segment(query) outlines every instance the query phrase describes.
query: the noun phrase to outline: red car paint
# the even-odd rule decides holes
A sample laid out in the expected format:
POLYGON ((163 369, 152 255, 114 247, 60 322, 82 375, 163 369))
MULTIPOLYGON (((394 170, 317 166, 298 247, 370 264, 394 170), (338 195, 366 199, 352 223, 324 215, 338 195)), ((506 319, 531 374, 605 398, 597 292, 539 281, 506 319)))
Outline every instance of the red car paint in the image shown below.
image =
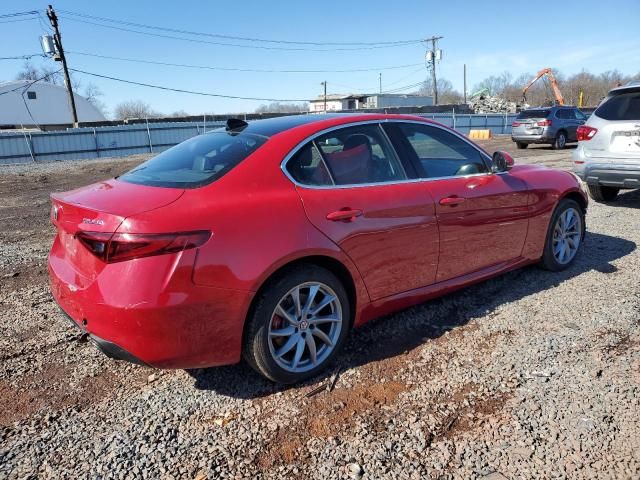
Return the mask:
POLYGON ((403 121, 434 123, 419 117, 396 115, 345 115, 302 124, 272 135, 268 141, 218 180, 199 188, 187 189, 143 186, 113 179, 69 192, 52 194, 52 221, 58 231, 49 256, 50 286, 55 300, 77 325, 93 336, 111 342, 147 364, 163 368, 190 368, 230 364, 240 361, 244 326, 254 297, 271 275, 292 262, 309 261, 340 269, 350 280, 355 327, 375 318, 538 260, 541 256, 550 217, 559 199, 570 194, 586 205, 587 200, 575 176, 565 172, 534 166, 516 166, 504 173, 344 188, 314 189, 295 185, 280 168, 284 158, 307 138, 325 129, 365 121, 403 121), (74 236, 81 231, 140 234, 202 231, 212 231, 211 238, 199 248, 108 264, 89 252, 74 236))

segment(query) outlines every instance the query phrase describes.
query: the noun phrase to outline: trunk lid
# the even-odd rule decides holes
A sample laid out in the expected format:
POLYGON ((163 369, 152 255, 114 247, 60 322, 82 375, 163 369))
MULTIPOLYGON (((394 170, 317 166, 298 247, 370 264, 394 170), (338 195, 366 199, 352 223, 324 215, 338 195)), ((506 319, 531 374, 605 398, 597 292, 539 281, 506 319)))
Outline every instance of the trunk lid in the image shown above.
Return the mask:
POLYGON ((107 233, 114 233, 127 217, 166 206, 175 201, 184 193, 184 189, 150 187, 119 181, 114 179, 97 183, 71 191, 51 194, 51 220, 57 231, 60 244, 54 255, 71 265, 77 273, 86 278, 92 277, 101 270, 102 262, 87 250, 76 237, 76 233, 84 231, 107 233))
POLYGON ((583 143, 583 147, 586 154, 591 157, 596 158, 636 161, 640 158, 640 120, 636 121, 615 121, 597 122, 588 122, 599 130, 592 139, 583 143))

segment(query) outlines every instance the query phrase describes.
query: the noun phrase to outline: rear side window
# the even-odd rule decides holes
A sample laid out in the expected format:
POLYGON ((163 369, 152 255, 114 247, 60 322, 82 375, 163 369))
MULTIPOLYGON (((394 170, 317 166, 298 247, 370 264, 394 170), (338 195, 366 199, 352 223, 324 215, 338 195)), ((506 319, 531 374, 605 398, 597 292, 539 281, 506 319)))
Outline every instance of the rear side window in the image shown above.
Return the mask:
POLYGON ((324 161, 321 154, 312 141, 299 150, 296 154, 287 164, 287 170, 294 179, 299 183, 303 185, 311 185, 315 186, 328 185, 332 185, 333 181, 324 161))
POLYGON ((556 111, 556 117, 560 119, 567 119, 574 118, 570 111, 566 109, 560 109, 556 111))
POLYGON ((533 109, 521 111, 517 118, 519 119, 540 118, 547 118, 550 114, 550 110, 546 109, 533 109))
POLYGON ((416 124, 403 124, 399 127, 411 146, 420 164, 423 178, 433 178, 470 175, 488 172, 487 167, 479 151, 461 138, 440 128, 416 124))
POLYGON ((195 188, 212 182, 219 179, 266 142, 267 138, 259 135, 221 131, 217 131, 198 136, 181 143, 169 149, 119 177, 119 180, 143 185, 174 188, 195 188))
POLYGON ((595 111, 594 114, 599 117, 606 120, 630 120, 635 121, 640 120, 640 92, 635 92, 621 93, 607 97, 595 111))
POLYGON ((407 179, 407 177, 401 164, 378 124, 348 127, 336 130, 317 138, 314 142, 320 153, 335 185, 350 185, 388 182, 407 179))

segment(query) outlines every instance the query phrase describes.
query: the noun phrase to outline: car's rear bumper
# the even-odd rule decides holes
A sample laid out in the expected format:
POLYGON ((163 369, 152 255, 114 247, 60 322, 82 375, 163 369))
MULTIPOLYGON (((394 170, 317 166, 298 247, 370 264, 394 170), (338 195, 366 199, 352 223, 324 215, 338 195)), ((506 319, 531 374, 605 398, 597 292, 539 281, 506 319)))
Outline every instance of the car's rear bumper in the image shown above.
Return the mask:
POLYGON ((631 189, 640 188, 640 165, 635 166, 631 165, 610 165, 605 166, 587 166, 581 171, 576 171, 576 174, 589 185, 598 185, 615 187, 623 189, 631 189))
POLYGON ((161 368, 196 368, 237 363, 241 356, 243 325, 253 293, 241 291, 198 286, 191 281, 192 268, 195 252, 191 251, 109 265, 96 275, 91 282, 78 282, 78 274, 65 259, 54 242, 48 265, 51 290, 55 300, 68 317, 109 357, 161 368))
POLYGON ((540 135, 513 135, 513 133, 511 137, 514 142, 541 144, 548 143, 553 143, 554 138, 549 137, 544 134, 540 135))
POLYGON ((582 180, 591 185, 598 185, 615 187, 625 189, 631 189, 640 188, 640 160, 620 159, 613 158, 609 159, 589 157, 585 155, 583 150, 580 146, 573 152, 574 167, 574 171, 582 180))

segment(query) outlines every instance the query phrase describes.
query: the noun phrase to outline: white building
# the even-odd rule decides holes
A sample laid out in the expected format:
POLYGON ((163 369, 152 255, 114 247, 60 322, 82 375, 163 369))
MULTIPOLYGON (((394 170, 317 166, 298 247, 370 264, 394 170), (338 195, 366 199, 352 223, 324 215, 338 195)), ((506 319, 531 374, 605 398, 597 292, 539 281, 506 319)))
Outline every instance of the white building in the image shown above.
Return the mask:
MULTIPOLYGON (((66 89, 64 87, 44 82, 35 82, 24 80, 0 83, 0 128, 27 126, 34 127, 52 125, 65 125, 73 122, 66 89)), ((89 122, 106 121, 104 115, 85 98, 74 93, 75 104, 79 122, 89 122)))
MULTIPOLYGON (((430 106, 433 105, 433 97, 429 96, 413 94, 395 94, 376 93, 372 94, 331 94, 326 96, 326 111, 355 110, 373 108, 412 107, 430 106)), ((325 98, 323 94, 309 102, 310 108, 310 112, 321 112, 325 111, 325 98)))

